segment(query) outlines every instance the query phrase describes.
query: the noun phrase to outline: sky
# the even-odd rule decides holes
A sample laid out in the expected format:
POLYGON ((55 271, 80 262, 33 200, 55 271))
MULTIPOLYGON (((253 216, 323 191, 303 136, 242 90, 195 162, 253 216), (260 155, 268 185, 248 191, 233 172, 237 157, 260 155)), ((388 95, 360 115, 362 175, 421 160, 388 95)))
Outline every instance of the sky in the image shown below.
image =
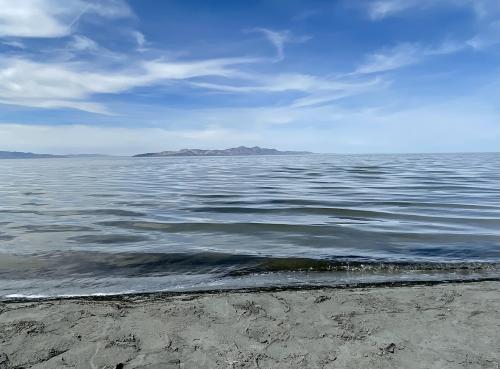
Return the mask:
POLYGON ((260 0, 250 1, 196 0, 0 0, 0 150, 63 154, 96 153, 123 155, 186 148, 225 148, 243 145, 331 153, 456 152, 500 151, 500 1, 496 0, 260 0))

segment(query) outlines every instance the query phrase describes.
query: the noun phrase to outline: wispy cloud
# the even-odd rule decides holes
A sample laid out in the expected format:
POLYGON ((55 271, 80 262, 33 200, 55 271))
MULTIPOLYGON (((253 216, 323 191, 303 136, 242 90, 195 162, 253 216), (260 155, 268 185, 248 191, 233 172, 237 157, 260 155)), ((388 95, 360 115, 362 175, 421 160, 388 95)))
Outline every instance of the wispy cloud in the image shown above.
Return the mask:
POLYGON ((137 45, 137 51, 142 52, 149 50, 146 47, 147 43, 148 43, 144 34, 136 30, 134 30, 130 32, 137 45))
POLYGON ((364 81, 349 81, 298 73, 287 73, 275 75, 260 75, 244 76, 250 81, 242 80, 245 82, 250 82, 253 84, 246 84, 232 85, 201 82, 192 82, 192 85, 202 88, 231 93, 271 93, 294 92, 302 93, 303 96, 293 99, 289 106, 292 107, 300 107, 325 104, 332 101, 366 92, 376 86, 381 87, 383 81, 379 78, 375 78, 364 81))
POLYGON ((409 9, 415 7, 421 6, 425 4, 427 0, 376 0, 368 4, 368 13, 371 19, 375 20, 379 20, 384 18, 398 13, 409 9))
POLYGON ((66 36, 72 32, 72 27, 77 20, 85 13, 93 14, 103 17, 112 18, 130 16, 131 12, 130 8, 122 0, 104 0, 100 1, 68 0, 63 1, 55 0, 0 0, 0 37, 50 38, 66 36))
POLYGON ((367 3, 367 7, 366 9, 371 19, 375 20, 379 20, 405 12, 414 9, 429 9, 435 7, 449 6, 456 7, 466 7, 470 9, 474 12, 475 16, 481 19, 489 18, 498 16, 500 11, 500 3, 496 0, 442 0, 438 1, 432 0, 374 0, 367 3))
POLYGON ((308 36, 296 36, 292 34, 289 30, 277 31, 265 28, 255 28, 249 31, 254 32, 262 33, 275 48, 278 60, 283 60, 285 56, 284 49, 286 43, 298 43, 305 42, 311 38, 308 36))
POLYGON ((11 40, 5 40, 7 41, 2 41, 1 44, 9 46, 13 48, 20 49, 26 49, 26 45, 23 43, 19 41, 11 40))
POLYGON ((431 56, 450 54, 461 50, 468 46, 464 43, 450 42, 445 42, 435 47, 423 46, 419 44, 405 43, 399 44, 394 47, 381 50, 372 54, 367 57, 365 62, 356 69, 353 74, 369 74, 389 71, 412 65, 420 62, 431 56))
POLYGON ((494 45, 500 44, 500 18, 499 20, 493 21, 487 25, 478 33, 473 37, 465 42, 470 46, 477 50, 481 50, 494 45))
POLYGON ((154 85, 168 80, 175 81, 207 76, 230 77, 239 74, 232 67, 241 64, 254 62, 254 59, 242 58, 214 59, 210 60, 174 62, 157 61, 138 61, 131 67, 122 67, 118 70, 96 70, 95 66, 81 62, 75 63, 68 62, 64 63, 45 63, 19 58, 1 58, 0 63, 0 102, 6 104, 48 108, 60 107, 65 108, 71 108, 98 113, 109 113, 103 105, 88 101, 97 94, 114 94, 127 91, 137 87, 154 85))
POLYGON ((309 74, 291 73, 284 73, 273 75, 246 75, 250 82, 258 84, 244 85, 225 85, 210 83, 194 83, 195 85, 211 89, 229 92, 241 92, 245 93, 258 92, 276 92, 291 91, 314 92, 322 91, 343 90, 348 89, 357 85, 355 83, 343 82, 331 78, 321 77, 309 74))
POLYGON ((379 51, 368 56, 366 61, 356 69, 354 73, 359 74, 364 74, 382 72, 399 68, 413 64, 419 61, 422 55, 419 52, 419 48, 409 44, 402 44, 388 50, 379 51))
POLYGON ((307 96, 295 100, 290 106, 293 108, 299 108, 311 106, 319 106, 331 103, 331 102, 349 97, 358 95, 372 91, 376 89, 380 90, 389 84, 381 78, 375 78, 368 81, 348 84, 346 84, 341 88, 324 91, 320 91, 314 92, 307 96))
POLYGON ((77 35, 73 36, 68 46, 72 49, 80 51, 94 51, 98 49, 99 47, 97 43, 91 39, 85 36, 80 35, 77 35))
POLYGON ((476 34, 469 39, 465 41, 466 44, 478 50, 486 48, 500 43, 500 1, 496 0, 444 0, 440 1, 426 0, 375 0, 367 4, 367 12, 371 19, 376 21, 415 9, 426 10, 441 6, 446 6, 458 8, 468 8, 474 15, 476 19, 476 34))

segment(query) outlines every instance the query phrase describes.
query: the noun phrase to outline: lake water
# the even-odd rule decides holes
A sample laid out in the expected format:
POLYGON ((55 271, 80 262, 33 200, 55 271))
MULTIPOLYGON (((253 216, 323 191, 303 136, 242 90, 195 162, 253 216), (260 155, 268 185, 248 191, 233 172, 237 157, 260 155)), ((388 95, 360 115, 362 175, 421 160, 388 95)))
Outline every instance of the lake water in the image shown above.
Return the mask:
POLYGON ((351 155, 326 155, 239 157, 109 158, 0 160, 0 298, 8 297, 193 290, 284 285, 334 285, 360 282, 492 278, 500 277, 500 154, 351 155))

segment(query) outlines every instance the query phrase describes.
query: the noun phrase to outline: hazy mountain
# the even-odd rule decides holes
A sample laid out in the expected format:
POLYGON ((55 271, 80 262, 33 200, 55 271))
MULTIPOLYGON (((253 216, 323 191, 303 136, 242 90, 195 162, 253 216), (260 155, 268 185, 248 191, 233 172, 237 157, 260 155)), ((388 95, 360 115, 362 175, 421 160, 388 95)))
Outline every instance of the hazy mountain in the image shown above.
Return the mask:
POLYGON ((0 159, 26 159, 49 158, 84 158, 99 157, 103 157, 108 156, 101 154, 73 154, 63 155, 43 154, 39 154, 28 152, 6 151, 0 151, 0 159))
POLYGON ((235 148, 210 150, 196 149, 183 149, 176 151, 165 151, 154 153, 147 153, 135 155, 133 157, 153 157, 176 156, 240 156, 263 155, 286 155, 307 154, 311 154, 310 152, 300 151, 281 151, 271 148, 250 147, 240 146, 235 148))
POLYGON ((27 152, 5 151, 0 151, 0 159, 26 159, 47 158, 61 158, 65 156, 46 154, 38 154, 27 152))

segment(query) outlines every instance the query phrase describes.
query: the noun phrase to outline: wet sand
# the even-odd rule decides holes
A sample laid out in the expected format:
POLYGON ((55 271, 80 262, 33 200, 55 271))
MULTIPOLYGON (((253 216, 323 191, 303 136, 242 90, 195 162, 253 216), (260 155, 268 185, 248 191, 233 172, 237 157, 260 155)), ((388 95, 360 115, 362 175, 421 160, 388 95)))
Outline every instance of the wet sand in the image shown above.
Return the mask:
POLYGON ((500 368, 500 281, 470 283, 362 288, 202 293, 171 295, 167 294, 9 302, 0 302, 0 369, 25 368, 79 368, 83 369, 124 368, 417 368, 500 368))

